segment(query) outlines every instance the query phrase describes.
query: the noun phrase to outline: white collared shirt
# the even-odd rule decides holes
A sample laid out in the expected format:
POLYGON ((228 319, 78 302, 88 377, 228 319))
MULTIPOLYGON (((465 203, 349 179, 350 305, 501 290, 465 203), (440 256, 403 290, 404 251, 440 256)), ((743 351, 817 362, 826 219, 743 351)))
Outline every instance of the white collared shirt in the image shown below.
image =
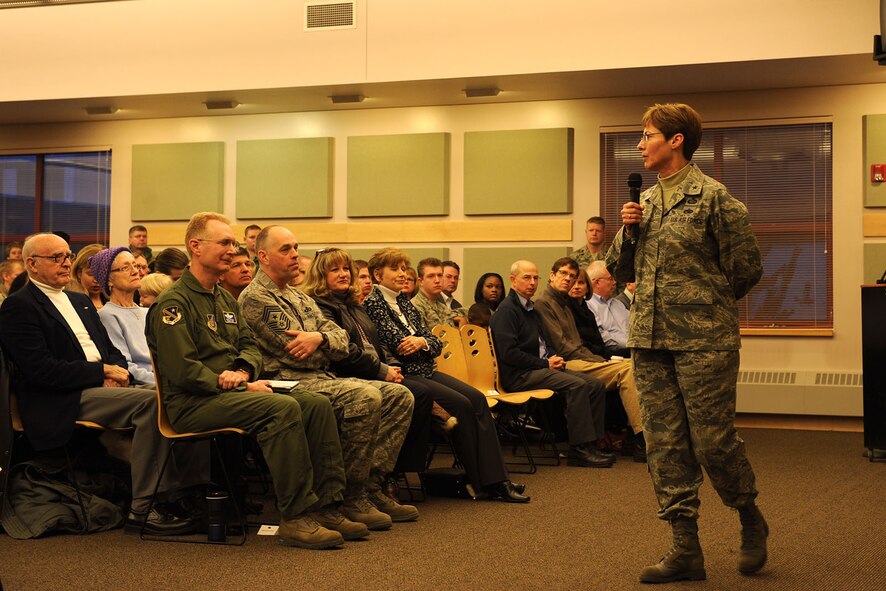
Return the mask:
POLYGON ((87 361, 94 362, 102 362, 101 354, 92 339, 69 297, 62 288, 55 288, 37 281, 32 278, 29 280, 48 297, 70 327, 82 348, 87 361))

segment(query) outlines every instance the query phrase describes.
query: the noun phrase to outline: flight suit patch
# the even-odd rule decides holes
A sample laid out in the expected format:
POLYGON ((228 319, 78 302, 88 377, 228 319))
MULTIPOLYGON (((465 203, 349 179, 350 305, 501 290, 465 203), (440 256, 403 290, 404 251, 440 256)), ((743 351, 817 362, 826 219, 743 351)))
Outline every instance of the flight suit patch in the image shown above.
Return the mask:
POLYGON ((218 325, 214 314, 207 314, 207 326, 212 330, 217 332, 218 325))
POLYGON ((231 312, 223 312, 223 318, 225 323, 230 324, 237 324, 237 319, 235 313, 231 312))
POLYGON ((178 306, 168 306, 162 310, 162 322, 169 325, 174 325, 182 319, 182 315, 181 311, 178 306))

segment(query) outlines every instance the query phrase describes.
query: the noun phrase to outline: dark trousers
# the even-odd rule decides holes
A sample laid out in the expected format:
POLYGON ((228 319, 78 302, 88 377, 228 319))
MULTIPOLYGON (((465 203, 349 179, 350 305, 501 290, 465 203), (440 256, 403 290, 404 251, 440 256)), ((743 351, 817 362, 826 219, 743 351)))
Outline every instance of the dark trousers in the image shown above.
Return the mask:
POLYGON ((431 412, 434 400, 428 387, 418 378, 411 376, 404 376, 402 384, 410 390, 414 397, 414 405, 411 423, 401 448, 394 471, 399 472, 419 472, 424 470, 427 458, 432 416, 431 412))
POLYGON ((448 375, 435 371, 430 378, 419 376, 410 376, 409 387, 418 400, 419 395, 416 390, 422 391, 458 420, 458 424, 450 435, 456 453, 464 468, 469 480, 476 490, 504 481, 508 478, 495 426, 485 397, 481 392, 459 380, 448 375))
POLYGON ((553 390, 565 400, 567 425, 570 445, 580 445, 594 441, 604 436, 605 408, 605 388, 602 381, 585 374, 568 370, 560 371, 549 369, 538 369, 523 372, 508 391, 518 391, 542 388, 553 390))

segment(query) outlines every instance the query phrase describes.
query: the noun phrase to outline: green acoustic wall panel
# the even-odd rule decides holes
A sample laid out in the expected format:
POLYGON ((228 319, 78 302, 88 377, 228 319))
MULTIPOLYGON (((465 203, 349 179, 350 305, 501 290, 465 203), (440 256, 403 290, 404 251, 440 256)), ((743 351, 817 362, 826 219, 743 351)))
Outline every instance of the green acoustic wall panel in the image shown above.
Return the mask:
POLYGON ((871 182, 871 164, 886 164, 886 115, 880 114, 863 116, 864 144, 864 206, 869 207, 886 207, 886 182, 871 182))
POLYGON ((886 269, 886 243, 866 243, 864 246, 864 279, 863 283, 868 285, 875 284, 877 280, 881 277, 886 269))
POLYGON ((333 138, 309 138, 238 141, 237 146, 236 214, 238 219, 310 218, 332 218, 333 188, 333 138))
POLYGON ((464 296, 461 301, 468 308, 473 302, 473 296, 477 281, 484 273, 491 272, 499 273, 504 279, 506 294, 510 288, 509 275, 511 265, 517 260, 529 260, 537 265, 540 277, 538 294, 547 283, 550 267, 557 259, 568 255, 569 246, 547 247, 518 247, 465 248, 461 276, 462 288, 464 296))
POLYGON ((187 220, 195 213, 202 211, 223 211, 224 142, 203 142, 196 143, 134 145, 132 151, 132 220, 137 221, 187 220))
MULTIPOLYGON (((436 248, 432 247, 408 247, 402 249, 409 257, 411 263, 414 269, 420 260, 430 257, 435 257, 445 261, 449 256, 449 248, 441 247, 436 248)), ((368 261, 371 256, 382 247, 377 248, 359 248, 347 249, 351 254, 354 259, 362 259, 368 261)))
POLYGON ((464 133, 464 207, 466 215, 502 214, 571 213, 573 185, 573 129, 569 128, 554 129, 471 132, 464 133))
POLYGON ((348 216, 355 217, 447 215, 449 207, 449 154, 450 133, 430 133, 375 136, 354 136, 348 138, 348 216))

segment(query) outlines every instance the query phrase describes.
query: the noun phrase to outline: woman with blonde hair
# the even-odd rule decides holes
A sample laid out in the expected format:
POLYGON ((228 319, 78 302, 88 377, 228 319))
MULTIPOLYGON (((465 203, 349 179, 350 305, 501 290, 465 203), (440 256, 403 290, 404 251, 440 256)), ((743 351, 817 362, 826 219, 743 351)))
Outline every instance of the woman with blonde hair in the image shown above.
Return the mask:
POLYGON ((77 254, 72 265, 71 276, 71 281, 68 288, 70 290, 85 294, 88 296, 97 310, 102 308, 107 298, 102 292, 100 285, 96 282, 89 267, 89 258, 105 248, 103 245, 95 243, 83 247, 77 254))

